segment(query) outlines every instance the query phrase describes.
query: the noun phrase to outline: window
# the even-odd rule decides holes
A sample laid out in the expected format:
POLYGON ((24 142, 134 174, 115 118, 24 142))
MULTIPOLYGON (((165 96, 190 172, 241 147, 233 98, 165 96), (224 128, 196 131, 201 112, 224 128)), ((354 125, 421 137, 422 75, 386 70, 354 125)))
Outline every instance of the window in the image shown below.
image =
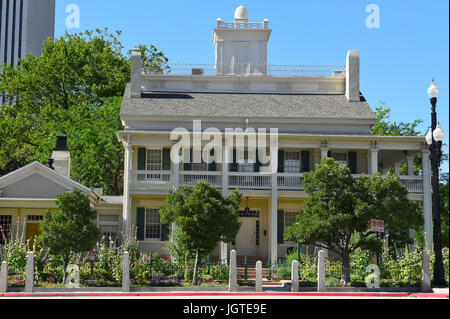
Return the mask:
POLYGON ((292 226, 296 221, 296 217, 301 213, 297 212, 285 212, 285 222, 284 226, 287 227, 292 226))
POLYGON ((43 216, 41 215, 28 215, 27 218, 28 221, 41 221, 43 220, 43 216))
POLYGON ((347 165, 348 165, 348 153, 344 152, 332 152, 331 154, 331 158, 332 158, 336 161, 342 164, 347 165))
MULTIPOLYGON (((242 151, 239 157, 238 155, 236 160, 237 160, 239 164, 238 169, 239 172, 254 172, 254 165, 255 161, 254 156, 254 152, 244 151, 242 155, 242 151), (244 161, 239 163, 239 160, 244 161)), ((239 153, 237 150, 237 154, 240 154, 239 153)))
MULTIPOLYGON (((162 152, 161 150, 149 149, 151 150, 147 150, 146 164, 147 170, 152 171, 161 171, 162 169, 162 152)), ((161 179, 161 174, 147 174, 147 180, 153 180, 160 181, 161 179)))
POLYGON ((284 166, 286 174, 287 173, 300 173, 301 171, 300 152, 296 152, 286 151, 285 154, 284 166))
POLYGON ((99 228, 101 232, 101 236, 105 239, 105 243, 108 245, 110 241, 111 240, 118 244, 117 242, 119 230, 119 216, 117 215, 99 215, 99 228))
POLYGON ((12 215, 0 215, 0 224, 1 228, 0 233, 0 245, 3 245, 5 240, 4 240, 3 236, 5 236, 5 238, 10 238, 11 234, 12 215))
POLYGON ((159 209, 146 209, 145 220, 145 237, 146 239, 155 240, 160 240, 161 238, 161 225, 160 218, 159 209))

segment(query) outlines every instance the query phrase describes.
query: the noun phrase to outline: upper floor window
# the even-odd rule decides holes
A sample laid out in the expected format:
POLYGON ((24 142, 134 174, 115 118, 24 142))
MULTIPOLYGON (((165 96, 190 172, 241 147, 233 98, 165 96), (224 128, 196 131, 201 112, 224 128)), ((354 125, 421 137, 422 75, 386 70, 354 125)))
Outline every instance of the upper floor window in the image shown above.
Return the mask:
POLYGON ((300 173, 301 171, 300 152, 286 151, 284 155, 284 169, 286 173, 300 173))
POLYGON ((332 152, 331 154, 331 158, 332 158, 336 161, 342 164, 347 165, 348 165, 348 153, 346 152, 332 152))
POLYGON ((245 151, 241 152, 242 153, 236 152, 241 156, 236 160, 241 160, 241 161, 238 165, 238 171, 241 172, 254 172, 254 165, 255 161, 254 156, 254 152, 245 151))
POLYGON ((147 170, 161 170, 162 168, 162 150, 153 149, 149 149, 148 151, 147 149, 147 170))

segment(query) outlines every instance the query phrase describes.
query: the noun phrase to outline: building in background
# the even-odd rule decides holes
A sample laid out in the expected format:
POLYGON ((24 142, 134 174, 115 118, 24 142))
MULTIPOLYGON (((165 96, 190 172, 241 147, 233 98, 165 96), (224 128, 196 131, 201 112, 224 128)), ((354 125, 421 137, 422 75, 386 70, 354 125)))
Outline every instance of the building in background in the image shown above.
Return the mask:
POLYGON ((28 52, 35 56, 40 56, 43 43, 46 39, 54 37, 55 21, 55 0, 0 0, 0 37, 1 41, 0 50, 0 65, 4 64, 17 65, 19 59, 25 57, 28 52))

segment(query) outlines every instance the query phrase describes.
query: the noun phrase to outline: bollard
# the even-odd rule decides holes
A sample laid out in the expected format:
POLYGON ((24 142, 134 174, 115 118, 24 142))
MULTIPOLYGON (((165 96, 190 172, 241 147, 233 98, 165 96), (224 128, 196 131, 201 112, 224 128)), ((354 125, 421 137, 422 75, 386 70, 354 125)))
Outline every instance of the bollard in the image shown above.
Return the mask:
POLYGON ((32 293, 34 290, 34 256, 33 252, 28 252, 27 259, 26 279, 25 286, 25 292, 28 293, 32 293))
POLYGON ((263 281, 262 274, 262 262, 260 261, 259 260, 256 264, 256 274, 255 291, 258 292, 263 292, 262 279, 263 281))
POLYGON ((318 254, 318 272, 317 270, 318 275, 317 290, 319 292, 325 292, 326 290, 326 280, 325 273, 326 269, 325 260, 325 251, 321 250, 320 250, 318 254))
POLYGON ((122 292, 129 292, 130 290, 130 274, 129 270, 130 265, 129 254, 128 252, 124 252, 123 259, 123 266, 122 285, 122 292))
POLYGON ((294 260, 292 263, 291 272, 291 292, 298 292, 299 290, 299 280, 298 265, 298 261, 294 260))
POLYGON ((229 279, 229 292, 237 292, 237 279, 236 260, 236 251, 234 250, 233 249, 230 253, 230 260, 229 279))
POLYGON ((269 259, 267 264, 268 270, 267 279, 270 281, 272 279, 271 272, 271 260, 269 259))
POLYGON ((0 293, 6 293, 8 288, 8 265, 6 261, 5 261, 1 263, 0 281, 0 293))
POLYGON ((426 248, 423 252, 422 263, 422 272, 421 291, 424 292, 428 292, 432 291, 431 287, 430 272, 430 257, 429 252, 426 248))

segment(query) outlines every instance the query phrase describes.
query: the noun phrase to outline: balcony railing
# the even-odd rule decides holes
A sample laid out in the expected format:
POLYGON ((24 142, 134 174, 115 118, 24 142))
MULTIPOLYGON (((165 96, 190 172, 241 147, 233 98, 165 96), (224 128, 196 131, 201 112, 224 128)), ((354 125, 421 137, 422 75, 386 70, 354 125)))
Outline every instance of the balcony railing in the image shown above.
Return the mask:
MULTIPOLYGON (((228 172, 228 187, 231 189, 244 189, 267 190, 272 189, 272 176, 253 172, 228 172)), ((131 186, 138 188, 171 188, 174 184, 174 177, 172 171, 130 171, 131 186)), ((223 176, 221 171, 179 171, 179 185, 195 186, 199 181, 204 180, 208 182, 213 186, 220 188, 222 187, 223 176)), ((304 190, 303 183, 304 175, 297 173, 278 173, 276 178, 277 182, 277 186, 278 190, 298 191, 304 190)), ((423 180, 421 176, 410 176, 400 175, 400 181, 407 189, 410 193, 417 194, 424 193, 423 180)), ((352 176, 357 178, 360 174, 352 176)))

